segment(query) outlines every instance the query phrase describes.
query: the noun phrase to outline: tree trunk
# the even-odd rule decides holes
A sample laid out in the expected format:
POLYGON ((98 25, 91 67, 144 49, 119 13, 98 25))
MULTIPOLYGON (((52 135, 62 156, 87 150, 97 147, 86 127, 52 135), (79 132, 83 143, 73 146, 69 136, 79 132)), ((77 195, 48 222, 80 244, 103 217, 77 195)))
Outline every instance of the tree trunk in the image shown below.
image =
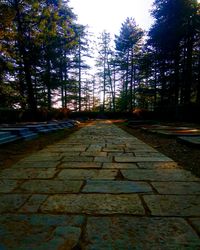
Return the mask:
POLYGON ((174 78, 174 101, 173 101, 175 105, 179 104, 179 96, 180 80, 180 69, 179 65, 180 61, 180 52, 179 48, 177 48, 175 53, 174 68, 174 75, 175 73, 174 78))
MULTIPOLYGON (((50 69, 51 65, 50 67, 50 61, 48 57, 48 54, 47 56, 47 68, 46 77, 47 93, 47 102, 48 110, 50 110, 52 105, 51 100, 51 88, 50 86, 51 82, 50 69)), ((49 53, 48 51, 47 54, 49 53)))
MULTIPOLYGON (((135 76, 134 78, 135 72, 134 64, 133 55, 133 50, 132 48, 131 55, 131 72, 130 87, 130 112, 134 111, 133 110, 133 84, 135 87, 135 83, 133 83, 135 76)), ((135 96, 135 93, 134 94, 135 96)))
POLYGON ((80 38, 79 40, 79 50, 78 54, 79 52, 78 57, 78 63, 79 77, 78 83, 79 85, 79 90, 78 88, 79 94, 78 99, 79 113, 81 110, 81 97, 82 99, 81 94, 81 49, 80 38))
POLYGON ((198 65, 198 69, 197 84, 197 93, 196 102, 199 106, 200 104, 200 50, 199 52, 199 56, 198 65))
POLYGON ((35 112, 37 108, 36 101, 34 96, 34 92, 31 75, 31 67, 29 59, 27 56, 28 53, 26 52, 25 48, 24 39, 25 41, 21 18, 18 2, 19 1, 15 1, 16 18, 17 24, 18 36, 18 40, 19 52, 20 56, 22 59, 24 72, 25 74, 25 79, 27 86, 27 100, 29 109, 33 112, 35 112))
POLYGON ((192 59, 193 49, 194 39, 192 34, 190 34, 187 40, 187 53, 186 66, 185 83, 185 95, 184 93, 185 104, 189 104, 191 100, 191 94, 192 80, 193 82, 192 75, 192 59))

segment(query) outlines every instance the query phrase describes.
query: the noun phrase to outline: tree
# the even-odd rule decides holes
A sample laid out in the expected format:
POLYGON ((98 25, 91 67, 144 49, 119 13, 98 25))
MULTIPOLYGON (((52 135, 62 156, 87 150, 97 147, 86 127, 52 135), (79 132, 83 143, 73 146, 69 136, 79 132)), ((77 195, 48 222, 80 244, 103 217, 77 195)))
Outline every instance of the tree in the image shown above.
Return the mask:
POLYGON ((161 89, 161 101, 163 106, 165 101, 169 104, 176 106, 181 103, 186 104, 191 102, 192 87, 194 84, 194 53, 194 45, 197 38, 198 19, 199 19, 197 14, 198 6, 196 0, 179 0, 175 1, 171 0, 163 1, 165 0, 155 0, 152 14, 155 19, 155 23, 151 28, 149 34, 149 40, 148 44, 153 48, 158 60, 158 81, 160 81, 161 89))
MULTIPOLYGON (((77 25, 75 29, 77 35, 78 41, 77 45, 75 48, 75 57, 74 59, 75 63, 75 67, 78 71, 78 110, 81 111, 82 107, 82 96, 84 88, 84 84, 83 77, 85 73, 85 71, 89 69, 90 68, 86 61, 89 58, 91 58, 90 51, 89 40, 88 33, 86 29, 86 26, 81 25, 77 25)), ((88 87, 86 86, 85 86, 86 88, 88 87)))
POLYGON ((123 24, 122 24, 119 36, 116 36, 115 42, 118 55, 118 56, 122 58, 121 63, 121 71, 124 72, 123 75, 123 84, 124 100, 125 98, 124 105, 125 103, 124 109, 127 110, 132 110, 135 105, 136 84, 136 54, 138 50, 139 43, 140 43, 144 33, 143 32, 136 24, 135 20, 132 18, 127 18, 123 24))
POLYGON ((106 100, 108 100, 108 96, 112 95, 111 96, 111 105, 113 109, 115 106, 115 92, 114 94, 115 89, 113 86, 114 83, 112 77, 112 72, 113 58, 113 52, 111 46, 111 38, 110 33, 109 33, 105 31, 104 30, 99 38, 99 49, 98 51, 99 55, 97 59, 97 64, 96 64, 99 69, 99 76, 101 80, 102 84, 101 83, 103 96, 102 111, 105 111, 106 105, 106 100))
POLYGON ((16 89, 22 97, 18 105, 23 108, 28 108, 33 111, 41 106, 46 106, 50 109, 52 106, 52 96, 66 81, 66 72, 68 64, 68 59, 72 53, 72 49, 77 45, 77 37, 75 31, 75 16, 68 6, 68 1, 48 1, 11 0, 0 2, 1 11, 0 14, 1 18, 0 23, 1 31, 0 35, 1 43, 1 67, 3 71, 1 75, 1 81, 16 89), (12 66, 7 67, 8 64, 12 66))

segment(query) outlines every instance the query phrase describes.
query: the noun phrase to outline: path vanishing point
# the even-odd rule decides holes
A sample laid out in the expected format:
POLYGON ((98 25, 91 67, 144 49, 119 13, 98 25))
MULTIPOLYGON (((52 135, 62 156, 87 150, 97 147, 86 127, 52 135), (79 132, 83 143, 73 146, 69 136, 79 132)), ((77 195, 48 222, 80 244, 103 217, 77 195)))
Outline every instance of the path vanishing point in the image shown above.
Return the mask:
POLYGON ((172 160, 148 145, 117 127, 108 120, 92 122, 63 140, 25 158, 11 167, 0 171, 0 250, 66 250, 70 249, 103 250, 129 250, 133 249, 142 250, 165 250, 200 249, 200 180, 188 171, 182 169, 172 160))

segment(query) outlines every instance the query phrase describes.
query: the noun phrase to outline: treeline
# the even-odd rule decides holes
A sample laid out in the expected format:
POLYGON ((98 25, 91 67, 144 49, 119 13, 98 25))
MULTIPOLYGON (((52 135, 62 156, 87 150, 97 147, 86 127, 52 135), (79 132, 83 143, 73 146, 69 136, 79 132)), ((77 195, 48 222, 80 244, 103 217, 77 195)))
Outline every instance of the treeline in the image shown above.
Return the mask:
POLYGON ((186 107, 200 108, 200 6, 197 0, 154 0, 151 13, 154 19, 154 23, 148 32, 143 31, 136 23, 134 18, 127 18, 122 25, 120 31, 113 40, 109 32, 103 31, 98 39, 96 63, 96 72, 89 76, 89 67, 87 63, 87 58, 94 56, 95 52, 90 52, 91 45, 86 28, 82 25, 77 23, 75 15, 69 5, 69 1, 59 0, 46 1, 10 0, 0 2, 0 71, 0 107, 17 108, 35 110, 42 107, 50 109, 54 106, 59 106, 77 111, 83 110, 132 112, 137 107, 152 110, 179 110, 180 106, 184 112, 186 107))
POLYGON ((100 67, 100 75, 103 91, 103 109, 117 109, 123 111, 130 111, 137 107, 154 110, 159 108, 160 110, 165 109, 174 110, 180 107, 185 107, 192 104, 200 107, 200 11, 198 2, 195 0, 155 0, 151 14, 154 18, 154 23, 147 34, 137 26, 133 18, 127 18, 121 27, 120 34, 115 36, 115 49, 112 48, 109 33, 103 31, 100 44, 101 46, 98 67, 100 67), (119 91, 114 91, 117 87, 119 91))
POLYGON ((39 108, 44 108, 51 109, 57 102, 65 108, 71 105, 77 109, 80 102, 81 94, 78 88, 81 89, 80 82, 80 73, 83 68, 87 68, 82 55, 83 51, 87 49, 86 36, 86 28, 76 22, 76 17, 66 0, 50 0, 40 1, 34 0, 30 1, 26 0, 9 0, 7 1, 0 1, 0 88, 0 107, 17 108, 28 109, 34 111, 39 108), (79 75, 79 80, 76 76, 79 75))

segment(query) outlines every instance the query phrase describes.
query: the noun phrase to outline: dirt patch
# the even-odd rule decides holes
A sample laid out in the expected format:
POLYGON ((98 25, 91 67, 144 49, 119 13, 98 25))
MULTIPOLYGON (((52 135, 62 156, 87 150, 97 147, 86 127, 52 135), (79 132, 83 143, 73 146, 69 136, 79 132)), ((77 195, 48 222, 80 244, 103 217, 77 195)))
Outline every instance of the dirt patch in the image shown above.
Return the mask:
POLYGON ((64 129, 54 132, 43 135, 40 135, 36 138, 32 140, 28 141, 21 141, 13 142, 8 144, 0 145, 0 169, 7 168, 9 167, 18 161, 30 154, 38 151, 46 147, 47 146, 57 142, 66 138, 71 134, 78 130, 83 126, 85 125, 81 124, 77 127, 76 127, 68 129, 64 129))
POLYGON ((191 171, 195 175, 200 177, 200 149, 182 144, 179 142, 177 142, 175 138, 168 138, 157 134, 153 134, 146 132, 143 131, 138 128, 133 128, 127 127, 126 123, 114 123, 124 130, 141 140, 150 145, 160 152, 171 158, 175 161, 182 167, 187 170, 191 171))

